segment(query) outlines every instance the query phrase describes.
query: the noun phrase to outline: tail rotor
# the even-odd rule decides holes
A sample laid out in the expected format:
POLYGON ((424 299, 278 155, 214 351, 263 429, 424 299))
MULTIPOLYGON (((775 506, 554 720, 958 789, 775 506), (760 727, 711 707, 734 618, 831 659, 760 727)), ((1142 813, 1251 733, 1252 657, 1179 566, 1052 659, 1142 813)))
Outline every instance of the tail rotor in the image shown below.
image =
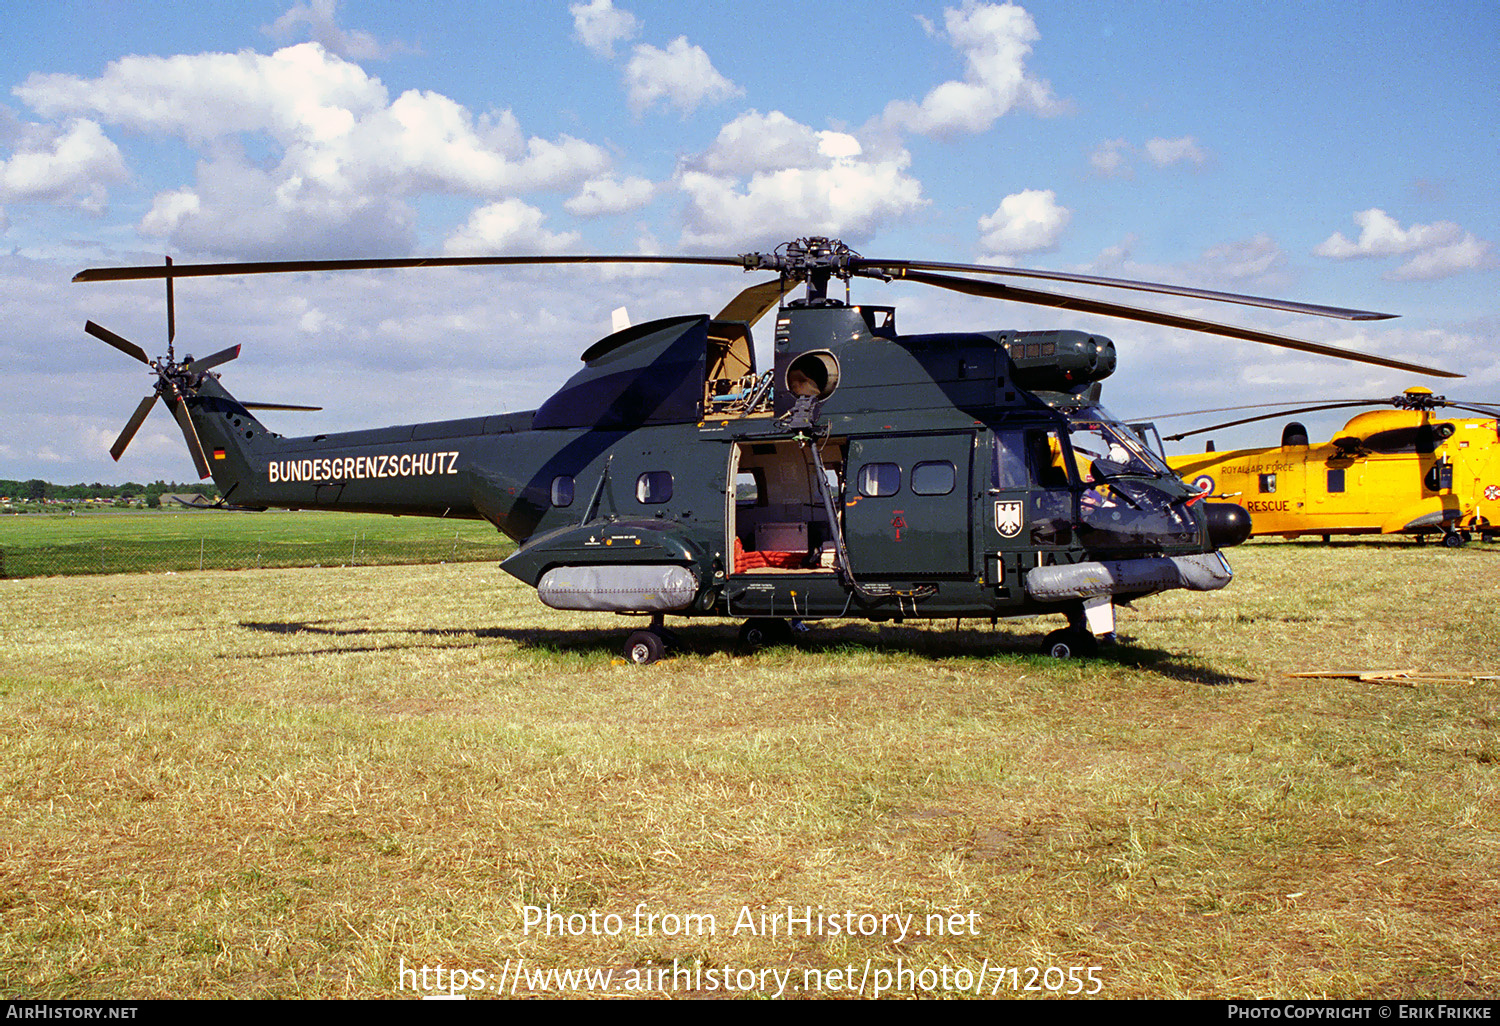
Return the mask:
MULTIPOLYGON (((172 261, 168 255, 166 274, 168 342, 167 356, 152 360, 143 348, 120 335, 90 320, 85 323, 85 332, 147 366, 156 374, 155 390, 140 402, 110 449, 111 457, 118 462, 159 399, 164 401, 178 423, 201 479, 210 477, 210 470, 204 449, 187 407, 187 399, 195 397, 207 371, 239 357, 241 345, 231 346, 200 359, 187 355, 180 362, 174 357, 175 311, 173 286, 172 261)), ((321 407, 257 403, 240 403, 246 409, 317 410, 321 407)))

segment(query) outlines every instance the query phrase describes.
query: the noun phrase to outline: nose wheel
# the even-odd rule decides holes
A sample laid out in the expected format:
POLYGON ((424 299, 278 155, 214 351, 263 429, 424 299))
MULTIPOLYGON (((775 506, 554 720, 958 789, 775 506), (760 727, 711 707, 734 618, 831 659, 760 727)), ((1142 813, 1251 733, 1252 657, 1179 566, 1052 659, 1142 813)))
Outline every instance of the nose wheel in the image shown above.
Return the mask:
POLYGON ((1048 634, 1043 643, 1043 652, 1048 656, 1059 659, 1089 658, 1097 655, 1101 638, 1111 642, 1115 637, 1115 622, 1112 596, 1084 600, 1067 611, 1068 626, 1048 634))
POLYGON ((1085 631, 1075 630, 1071 628, 1064 628, 1053 632, 1047 635, 1043 644, 1043 653, 1053 658, 1064 659, 1088 658, 1098 654, 1098 642, 1093 635, 1085 631))

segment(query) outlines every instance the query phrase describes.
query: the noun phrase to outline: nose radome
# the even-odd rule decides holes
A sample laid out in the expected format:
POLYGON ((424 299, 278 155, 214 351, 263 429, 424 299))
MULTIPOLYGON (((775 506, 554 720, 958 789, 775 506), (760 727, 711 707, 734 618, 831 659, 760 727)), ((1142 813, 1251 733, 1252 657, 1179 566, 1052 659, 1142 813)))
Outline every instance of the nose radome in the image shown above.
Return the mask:
POLYGON ((1206 507, 1208 520, 1208 532, 1211 543, 1217 548, 1235 546, 1246 540, 1251 533, 1252 523, 1250 515, 1244 507, 1233 503, 1208 503, 1206 507))

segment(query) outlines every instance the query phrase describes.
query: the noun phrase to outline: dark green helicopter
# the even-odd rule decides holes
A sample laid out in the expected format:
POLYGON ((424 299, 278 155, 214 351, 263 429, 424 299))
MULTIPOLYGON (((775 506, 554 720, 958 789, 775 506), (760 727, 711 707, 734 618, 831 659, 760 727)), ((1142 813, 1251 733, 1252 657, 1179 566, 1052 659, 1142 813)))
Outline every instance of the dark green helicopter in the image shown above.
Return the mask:
POLYGON ((286 507, 488 520, 521 546, 500 565, 555 608, 650 615, 650 626, 629 634, 625 656, 642 665, 662 657, 671 642, 664 616, 744 618, 741 640, 748 647, 789 634, 791 622, 822 619, 986 618, 1059 613, 1069 624, 1046 638, 1046 650, 1059 657, 1088 652, 1114 629, 1114 606, 1169 589, 1217 590, 1233 576, 1219 549, 1244 541, 1252 525, 1242 506, 1205 501, 1100 403, 1101 382, 1117 365, 1111 339, 1074 330, 899 334, 893 307, 849 304, 851 277, 910 281, 970 294, 1183 328, 1422 373, 1456 375, 1247 329, 953 274, 1022 277, 1121 288, 1355 320, 1392 316, 1163 285, 1026 269, 864 258, 836 240, 806 237, 767 252, 728 256, 531 256, 172 265, 85 270, 74 281, 166 278, 169 354, 152 362, 140 347, 89 321, 85 331, 150 366, 158 379, 110 451, 117 460, 159 398, 177 418, 200 476, 211 476, 232 508, 286 507), (210 370, 238 356, 239 345, 200 359, 174 357, 173 279, 209 275, 444 266, 575 263, 697 264, 769 271, 777 276, 744 289, 721 313, 670 317, 616 331, 582 353, 584 367, 534 411, 287 439, 265 428, 251 410, 300 408, 237 401, 210 370), (750 329, 775 307, 774 367, 757 369, 750 329), (827 295, 833 278, 845 281, 845 301, 827 295))

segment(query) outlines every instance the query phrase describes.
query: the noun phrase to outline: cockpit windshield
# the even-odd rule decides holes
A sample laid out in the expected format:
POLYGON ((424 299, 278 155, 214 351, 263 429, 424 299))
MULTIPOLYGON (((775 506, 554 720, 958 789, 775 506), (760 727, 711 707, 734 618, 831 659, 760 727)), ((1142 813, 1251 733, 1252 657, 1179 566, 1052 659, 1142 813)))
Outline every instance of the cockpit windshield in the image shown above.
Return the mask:
POLYGON ((1105 461, 1099 472, 1105 476, 1127 474, 1176 477, 1173 473, 1140 437, 1098 405, 1076 409, 1069 417, 1069 435, 1080 479, 1086 479, 1085 475, 1096 461, 1105 461))
POLYGON ((1068 437, 1076 480, 1082 484, 1079 507, 1079 531, 1086 543, 1104 546, 1154 546, 1192 541, 1198 529, 1183 500, 1189 496, 1177 477, 1141 438, 1099 406, 1086 406, 1069 414, 1068 437))

